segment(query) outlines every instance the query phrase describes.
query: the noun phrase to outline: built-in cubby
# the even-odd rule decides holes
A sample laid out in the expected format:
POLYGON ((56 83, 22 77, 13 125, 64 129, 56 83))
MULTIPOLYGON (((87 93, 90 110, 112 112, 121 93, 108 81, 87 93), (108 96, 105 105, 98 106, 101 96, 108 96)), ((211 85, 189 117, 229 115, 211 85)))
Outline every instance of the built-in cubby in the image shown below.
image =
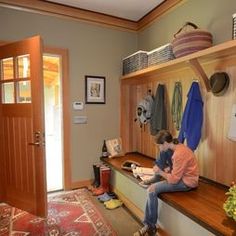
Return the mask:
POLYGON ((138 123, 134 121, 136 114, 136 108, 138 103, 150 89, 154 96, 158 83, 164 84, 166 89, 166 106, 168 117, 168 128, 176 137, 178 133, 173 124, 170 111, 174 86, 176 81, 181 81, 183 90, 183 111, 187 100, 187 94, 193 81, 199 81, 204 105, 204 121, 202 129, 202 137, 198 148, 196 151, 200 169, 200 174, 205 177, 223 184, 228 185, 234 180, 236 180, 236 160, 235 158, 236 142, 230 141, 227 137, 232 106, 236 101, 236 40, 232 40, 180 58, 179 58, 134 72, 121 77, 120 124, 120 131, 125 152, 130 152, 137 151, 145 155, 155 158, 158 151, 149 130, 149 125, 143 126, 141 129, 138 123), (216 97, 211 93, 208 80, 211 75, 219 71, 223 71, 229 74, 230 80, 230 84, 226 93, 222 96, 216 97))

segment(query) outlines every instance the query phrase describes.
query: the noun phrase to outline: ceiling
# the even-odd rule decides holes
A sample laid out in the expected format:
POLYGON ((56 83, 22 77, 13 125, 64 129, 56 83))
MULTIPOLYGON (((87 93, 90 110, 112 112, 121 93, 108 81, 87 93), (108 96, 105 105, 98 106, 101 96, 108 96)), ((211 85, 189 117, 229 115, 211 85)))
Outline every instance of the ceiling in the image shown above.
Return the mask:
POLYGON ((49 2, 59 3, 60 4, 75 7, 80 9, 87 10, 112 16, 130 20, 134 21, 138 21, 139 20, 149 13, 163 2, 166 0, 117 0, 119 1, 113 0, 78 0, 46 0, 49 2))
POLYGON ((0 0, 0 6, 29 12, 55 16, 63 18, 67 18, 110 27, 131 31, 138 31, 151 24, 155 20, 186 0, 20 0, 0 0))

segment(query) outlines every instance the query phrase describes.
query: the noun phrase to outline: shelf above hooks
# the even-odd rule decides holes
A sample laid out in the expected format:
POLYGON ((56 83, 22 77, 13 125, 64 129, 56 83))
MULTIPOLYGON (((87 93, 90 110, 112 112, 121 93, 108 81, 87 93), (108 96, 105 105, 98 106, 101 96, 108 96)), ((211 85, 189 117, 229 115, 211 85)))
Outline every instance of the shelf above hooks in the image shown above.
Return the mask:
POLYGON ((148 77, 156 75, 163 73, 177 70, 186 67, 190 67, 199 78, 199 79, 204 85, 207 91, 210 91, 209 80, 207 75, 202 67, 201 63, 209 62, 218 59, 220 59, 231 56, 236 56, 236 40, 232 40, 197 52, 192 54, 163 63, 134 72, 123 76, 121 79, 124 80, 137 78, 138 79, 144 77, 148 77))

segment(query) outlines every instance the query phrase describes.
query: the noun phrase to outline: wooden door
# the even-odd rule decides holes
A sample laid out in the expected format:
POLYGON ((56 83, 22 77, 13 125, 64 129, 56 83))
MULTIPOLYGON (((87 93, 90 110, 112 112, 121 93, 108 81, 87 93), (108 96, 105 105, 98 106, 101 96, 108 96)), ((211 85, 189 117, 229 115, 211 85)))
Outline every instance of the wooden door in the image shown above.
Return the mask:
POLYGON ((0 47, 1 76, 0 83, 1 88, 0 105, 0 123, 1 129, 0 133, 1 137, 0 142, 0 160, 1 168, 0 181, 1 187, 0 200, 18 208, 25 210, 39 216, 45 217, 47 213, 45 162, 44 133, 44 118, 43 95, 42 45, 40 36, 36 36, 22 41, 4 45, 0 47))

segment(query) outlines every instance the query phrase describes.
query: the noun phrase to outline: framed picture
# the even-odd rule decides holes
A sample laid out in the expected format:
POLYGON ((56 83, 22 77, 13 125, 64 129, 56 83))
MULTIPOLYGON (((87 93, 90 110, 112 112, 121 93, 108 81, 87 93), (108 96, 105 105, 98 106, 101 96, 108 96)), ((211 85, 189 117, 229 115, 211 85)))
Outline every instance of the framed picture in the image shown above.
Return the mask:
POLYGON ((110 159, 111 157, 120 156, 124 155, 122 148, 122 142, 121 138, 116 138, 114 139, 106 140, 106 144, 108 153, 109 153, 109 154, 110 159))
POLYGON ((85 78, 85 103, 88 104, 105 104, 105 98, 106 100, 105 93, 106 89, 105 82, 105 77, 101 76, 92 76, 86 75, 85 78))

